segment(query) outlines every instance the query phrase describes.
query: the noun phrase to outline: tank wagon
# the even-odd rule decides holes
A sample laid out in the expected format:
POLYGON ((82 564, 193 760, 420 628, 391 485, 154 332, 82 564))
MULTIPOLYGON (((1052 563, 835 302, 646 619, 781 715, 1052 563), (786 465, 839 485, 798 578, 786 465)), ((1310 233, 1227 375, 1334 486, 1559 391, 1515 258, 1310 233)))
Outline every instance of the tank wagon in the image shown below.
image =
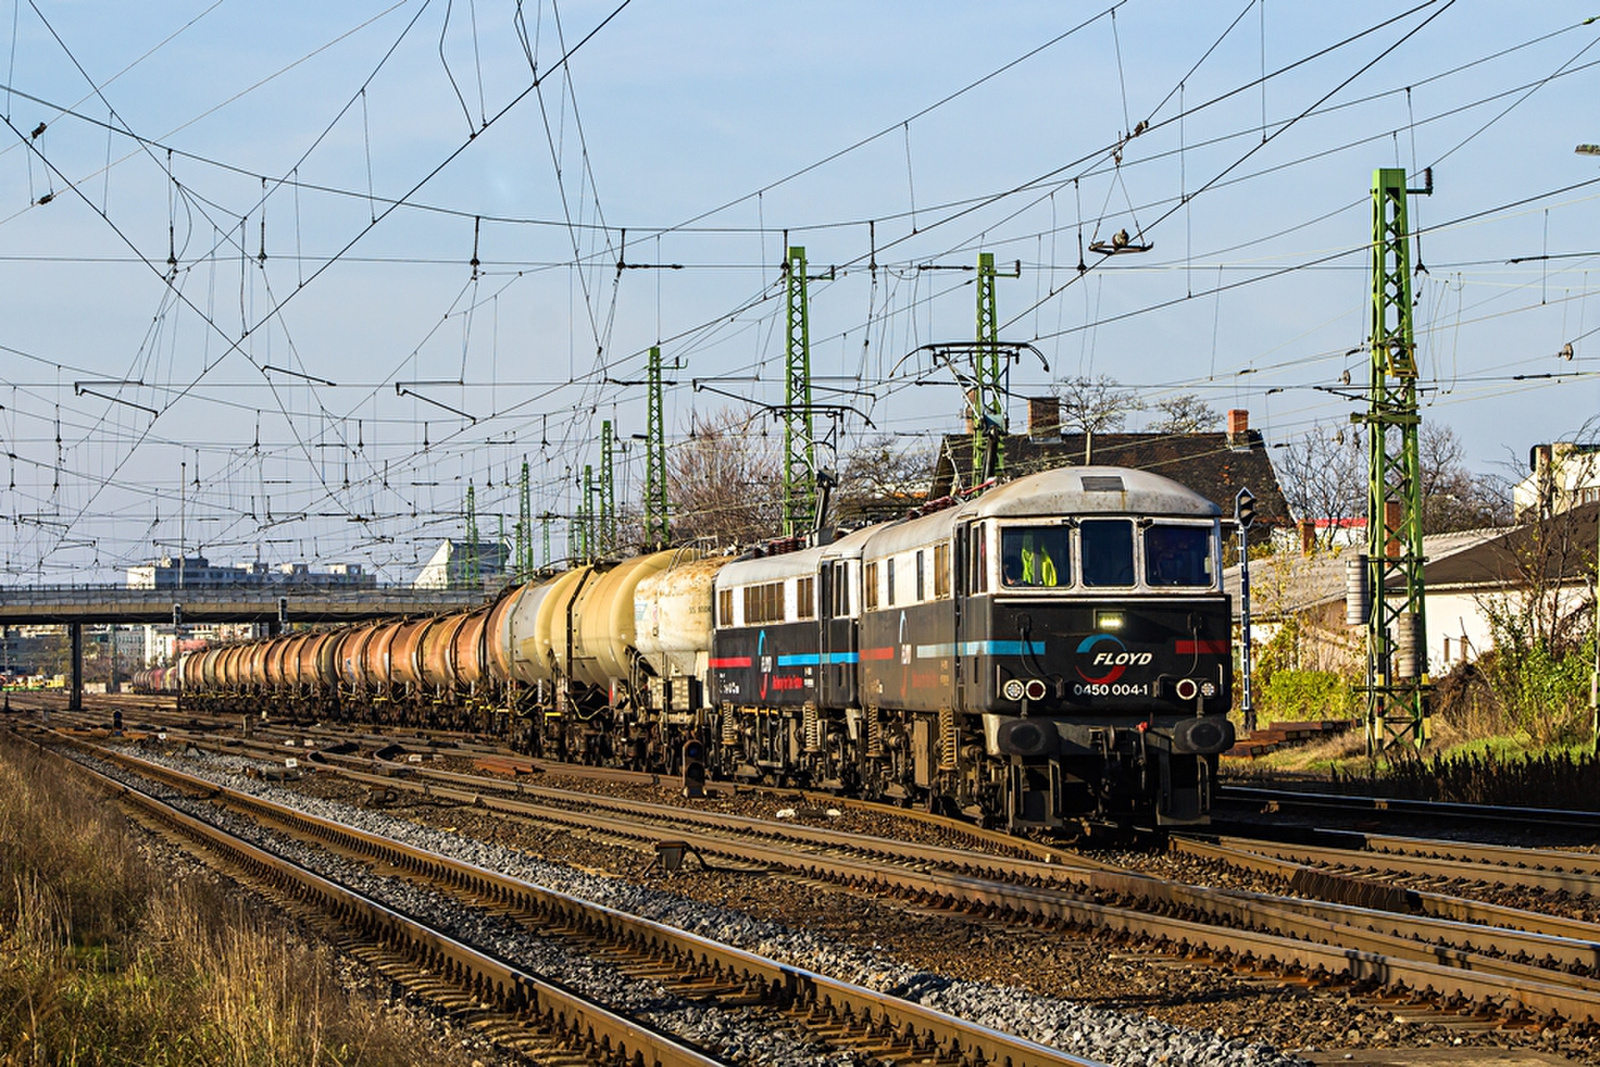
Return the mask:
POLYGON ((1080 467, 1041 472, 808 547, 773 546, 735 558, 677 549, 582 566, 514 587, 478 611, 284 636, 192 653, 177 668, 184 692, 221 711, 314 706, 320 715, 503 730, 535 755, 669 773, 784 783, 923 804, 1015 830, 1060 828, 1078 822, 1150 826, 1197 823, 1207 818, 1217 755, 1232 745, 1230 603, 1221 586, 1221 511, 1216 505, 1166 477, 1124 468, 1080 467))

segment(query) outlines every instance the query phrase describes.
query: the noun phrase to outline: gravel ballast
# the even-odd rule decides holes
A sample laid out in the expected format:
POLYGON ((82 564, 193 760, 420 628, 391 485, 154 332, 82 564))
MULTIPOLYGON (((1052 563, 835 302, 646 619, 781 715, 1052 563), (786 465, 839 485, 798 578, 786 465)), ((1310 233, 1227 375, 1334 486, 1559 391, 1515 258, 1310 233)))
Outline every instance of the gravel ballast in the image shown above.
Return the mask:
MULTIPOLYGON (((166 764, 330 820, 344 823, 539 885, 673 926, 799 967, 877 990, 1077 1055, 1111 1064, 1182 1064, 1287 1067, 1308 1062, 1259 1043, 1227 1038, 1220 1034, 1037 994, 1021 988, 950 977, 906 966, 885 953, 825 939, 817 934, 622 879, 593 874, 539 859, 525 852, 245 777, 264 765, 236 757, 191 754, 183 758, 156 756, 166 764)), ((377 878, 318 849, 291 844, 297 859, 320 871, 326 861, 339 866, 339 877, 406 911, 461 931, 457 936, 627 1010, 649 1016, 660 1025, 748 1062, 778 1064, 857 1063, 772 1032, 748 1033, 723 1013, 677 1004, 671 993, 654 984, 642 992, 614 987, 617 975, 528 935, 511 924, 387 878, 377 878)))

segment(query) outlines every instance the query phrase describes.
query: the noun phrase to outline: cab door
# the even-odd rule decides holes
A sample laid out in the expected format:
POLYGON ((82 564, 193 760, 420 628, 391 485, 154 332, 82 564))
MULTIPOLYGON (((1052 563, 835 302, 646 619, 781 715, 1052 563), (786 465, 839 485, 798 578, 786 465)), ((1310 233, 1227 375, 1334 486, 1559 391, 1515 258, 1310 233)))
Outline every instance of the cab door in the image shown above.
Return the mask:
POLYGON ((967 522, 956 529, 954 537, 954 555, 956 618, 955 636, 958 703, 960 710, 975 713, 990 710, 992 679, 984 668, 992 662, 983 654, 990 642, 992 624, 991 615, 992 600, 989 588, 989 555, 991 548, 987 541, 988 531, 982 522, 967 522))
POLYGON ((858 628, 851 609, 855 607, 849 560, 823 561, 819 575, 820 603, 820 702, 823 707, 838 708, 854 705, 857 699, 858 628))

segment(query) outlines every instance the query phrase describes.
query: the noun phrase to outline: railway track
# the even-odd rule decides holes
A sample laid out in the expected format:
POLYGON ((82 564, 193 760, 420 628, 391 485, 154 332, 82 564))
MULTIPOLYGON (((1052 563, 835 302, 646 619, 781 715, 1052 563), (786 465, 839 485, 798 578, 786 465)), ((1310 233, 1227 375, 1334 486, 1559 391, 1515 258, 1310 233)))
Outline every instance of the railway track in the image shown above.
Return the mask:
POLYGON ((1562 933, 1518 934, 1507 927, 1465 929, 1475 919, 1402 921, 1393 910, 1313 904, 1291 898, 1213 890, 1120 870, 873 841, 816 827, 758 828, 756 819, 584 795, 577 809, 571 793, 408 765, 379 774, 369 761, 334 754, 326 768, 362 786, 404 792, 634 842, 642 848, 660 843, 664 834, 721 862, 758 865, 804 879, 1003 920, 1052 923, 1144 943, 1154 949, 1214 960, 1246 972, 1272 974, 1315 983, 1343 981, 1355 989, 1424 998, 1448 1010, 1509 1019, 1536 1017, 1586 1024, 1600 1019, 1600 984, 1591 976, 1600 957, 1600 929, 1584 925, 1562 933))
POLYGON ((1600 812, 1503 805, 1493 806, 1384 797, 1332 794, 1296 789, 1275 789, 1231 784, 1224 779, 1214 798, 1213 813, 1220 818, 1231 813, 1249 817, 1295 815, 1373 819, 1413 819, 1433 826, 1450 825, 1478 831, 1495 828, 1511 835, 1533 830, 1543 833, 1554 831, 1575 831, 1590 835, 1600 830, 1600 812))
MULTIPOLYGON (((868 1061, 951 1066, 976 1062, 1024 1065, 1081 1065, 1094 1063, 886 995, 547 889, 478 866, 326 820, 135 756, 96 749, 96 755, 140 775, 273 826, 275 830, 339 851, 512 917, 546 935, 560 934, 596 963, 651 978, 685 997, 729 1007, 772 1013, 783 1027, 802 1029, 831 1048, 856 1052, 868 1061)), ((639 1062, 668 1064, 697 1061, 647 1057, 639 1062)), ((604 1041, 607 1056, 618 1047, 619 1039, 604 1041)), ((472 977, 468 986, 477 991, 484 980, 472 977)), ((632 1062, 632 1052, 616 1062, 632 1062)), ((641 1047, 637 1037, 628 1048, 641 1047)))
MULTIPOLYGON (((1200 888, 1126 871, 1038 842, 1025 843, 1024 855, 1005 854, 1016 838, 984 843, 985 853, 863 840, 859 836, 787 823, 775 830, 758 820, 558 790, 511 778, 443 770, 430 759, 398 766, 330 752, 318 772, 332 771, 366 788, 463 805, 649 849, 669 838, 722 862, 763 867, 802 880, 1003 921, 1047 922, 1231 967, 1237 971, 1314 984, 1334 983, 1390 1001, 1398 997, 1471 1018, 1515 1023, 1568 1020, 1584 1031, 1600 1018, 1600 990, 1594 978, 1600 959, 1600 927, 1433 892, 1374 886, 1372 879, 1342 875, 1279 857, 1262 857, 1274 876, 1301 880, 1292 891, 1324 900, 1200 888), (1320 879, 1321 894, 1305 890, 1320 879)), ((503 751, 417 735, 404 743, 419 754, 508 758, 503 751)), ((194 737, 209 748, 281 761, 289 749, 260 737, 250 751, 231 739, 194 737)), ((305 759, 304 739, 349 740, 348 732, 295 731, 297 756, 305 759)), ((1402 839, 1370 836, 1374 844, 1396 855, 1402 839)), ((614 781, 651 782, 653 777, 601 772, 614 781)), ((391 736, 372 735, 361 740, 380 745, 391 736)), ((1210 861, 1251 869, 1215 854, 1210 861)))
POLYGON ((292 915, 308 922, 349 954, 361 958, 404 985, 439 1000, 446 989, 454 994, 456 1007, 468 1007, 467 1020, 518 1051, 550 1064, 641 1064, 656 1067, 711 1067, 724 1061, 623 1016, 556 983, 549 982, 426 925, 353 888, 336 883, 184 811, 152 792, 71 760, 76 770, 131 809, 138 821, 189 850, 203 853, 226 874, 275 898, 292 915))

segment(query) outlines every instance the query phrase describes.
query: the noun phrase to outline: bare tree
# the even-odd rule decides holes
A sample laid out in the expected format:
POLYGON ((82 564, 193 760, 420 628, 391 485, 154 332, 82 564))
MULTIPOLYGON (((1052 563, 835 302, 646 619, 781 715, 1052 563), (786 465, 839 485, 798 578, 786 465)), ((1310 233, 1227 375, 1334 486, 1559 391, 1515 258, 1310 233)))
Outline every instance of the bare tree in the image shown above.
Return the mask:
POLYGON ((1153 406, 1163 414, 1149 426, 1149 431, 1162 434, 1187 434, 1214 431, 1220 423, 1222 417, 1196 394, 1185 392, 1158 402, 1153 406))
POLYGON ((781 528, 781 460, 778 440, 764 431, 765 413, 748 413, 726 408, 708 417, 692 416, 686 438, 669 450, 667 470, 673 539, 676 544, 703 538, 724 546, 739 545, 775 536, 781 528))
POLYGON ((1419 460, 1424 534, 1505 525, 1510 521, 1510 497, 1495 478, 1471 474, 1464 466, 1464 447, 1453 429, 1442 423, 1424 421, 1419 431, 1419 460))
POLYGON ((892 435, 883 435, 865 443, 846 456, 835 495, 834 517, 839 524, 847 526, 892 518, 925 500, 931 482, 937 453, 932 445, 918 442, 908 446, 892 435))
MULTIPOLYGON (((1369 479, 1366 437, 1354 427, 1326 428, 1319 425, 1281 451, 1275 461, 1288 499, 1297 516, 1314 520, 1366 516, 1369 479)), ((1497 477, 1473 474, 1464 467, 1464 449, 1453 429, 1441 423, 1425 422, 1419 430, 1419 461, 1424 530, 1426 534, 1506 525, 1510 518, 1509 496, 1497 477)))
POLYGON ((1058 393, 1062 400, 1062 428, 1082 433, 1105 433, 1120 430, 1131 414, 1144 408, 1135 390, 1122 387, 1115 379, 1102 375, 1092 379, 1084 376, 1062 378, 1057 384, 1058 393))
POLYGON ((1330 428, 1317 425, 1299 439, 1290 441, 1275 460, 1286 497, 1294 514, 1302 519, 1318 520, 1360 517, 1365 514, 1368 482, 1366 472, 1367 456, 1362 436, 1355 428, 1330 428))

